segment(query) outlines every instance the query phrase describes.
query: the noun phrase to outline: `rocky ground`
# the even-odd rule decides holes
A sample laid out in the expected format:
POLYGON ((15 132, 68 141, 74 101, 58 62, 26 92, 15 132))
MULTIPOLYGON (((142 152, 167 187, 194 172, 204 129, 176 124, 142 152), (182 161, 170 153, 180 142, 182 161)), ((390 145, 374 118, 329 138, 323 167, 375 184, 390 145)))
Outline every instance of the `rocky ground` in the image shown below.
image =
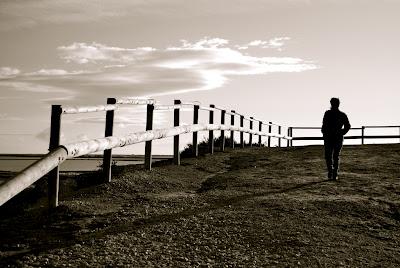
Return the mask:
POLYGON ((181 167, 162 163, 149 172, 135 166, 121 168, 111 183, 92 185, 98 175, 87 175, 72 179, 64 179, 61 194, 61 205, 49 215, 45 207, 44 197, 37 199, 44 186, 40 184, 29 193, 24 193, 19 202, 14 201, 1 208, 0 231, 0 266, 75 266, 194 267, 322 267, 399 267, 400 262, 400 145, 368 145, 364 146, 346 146, 343 151, 341 172, 338 182, 326 181, 321 146, 285 148, 255 148, 237 149, 193 159, 183 159, 181 167), (27 200, 36 204, 29 206, 27 200))

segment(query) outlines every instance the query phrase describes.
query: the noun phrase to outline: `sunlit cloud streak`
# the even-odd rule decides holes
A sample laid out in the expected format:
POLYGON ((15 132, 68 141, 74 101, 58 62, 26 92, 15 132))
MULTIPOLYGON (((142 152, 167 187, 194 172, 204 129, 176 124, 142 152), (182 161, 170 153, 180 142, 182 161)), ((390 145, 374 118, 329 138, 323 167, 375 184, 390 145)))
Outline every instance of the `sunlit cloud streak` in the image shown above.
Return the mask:
POLYGON ((58 76, 79 74, 86 73, 83 71, 75 71, 69 72, 65 70, 61 69, 41 69, 38 71, 24 74, 24 76, 33 76, 31 77, 39 76, 37 77, 44 76, 53 76, 51 75, 58 76))
POLYGON ((0 70, 0 79, 6 79, 16 77, 20 72, 21 71, 15 68, 7 67, 1 67, 0 70))
MULTIPOLYGON (((149 47, 127 48, 113 47, 98 43, 81 43, 75 42, 70 45, 58 47, 60 57, 80 70, 70 71, 55 69, 43 69, 36 72, 26 73, 8 72, 13 73, 14 77, 11 81, 18 82, 13 86, 24 86, 33 84, 40 85, 41 91, 60 91, 79 98, 91 96, 141 96, 153 96, 191 91, 216 89, 222 86, 233 76, 266 74, 277 72, 300 72, 315 69, 319 67, 313 62, 293 57, 257 57, 244 54, 227 40, 220 38, 206 38, 193 42, 182 40, 178 46, 170 46, 164 49, 149 47)), ((289 40, 285 37, 272 39, 266 43, 262 41, 256 41, 248 42, 252 46, 265 46, 269 45, 279 47, 283 45, 283 40, 289 40)))
POLYGON ((291 39, 290 37, 276 37, 266 41, 264 40, 254 40, 250 42, 243 45, 235 45, 235 47, 239 50, 246 50, 250 48, 260 48, 267 49, 265 48, 275 49, 279 51, 283 51, 283 48, 287 41, 291 39))
MULTIPOLYGON (((154 48, 150 47, 141 47, 132 49, 113 47, 108 46, 94 42, 90 44, 76 42, 68 46, 62 46, 58 47, 61 57, 68 62, 74 62, 79 64, 107 62, 112 63, 131 63, 136 60, 140 60, 140 56, 144 56, 155 50, 154 48)), ((118 66, 124 66, 123 64, 118 66)))

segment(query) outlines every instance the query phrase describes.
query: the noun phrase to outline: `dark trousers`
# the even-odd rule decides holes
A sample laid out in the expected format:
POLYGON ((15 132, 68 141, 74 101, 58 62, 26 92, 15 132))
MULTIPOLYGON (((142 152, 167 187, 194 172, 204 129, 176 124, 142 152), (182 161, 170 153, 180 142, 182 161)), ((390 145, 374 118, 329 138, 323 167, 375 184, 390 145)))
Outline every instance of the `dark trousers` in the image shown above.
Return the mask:
POLYGON ((344 137, 341 136, 337 137, 324 137, 324 141, 325 157, 328 172, 337 172, 339 167, 339 158, 340 152, 342 148, 343 142, 343 138, 344 137))

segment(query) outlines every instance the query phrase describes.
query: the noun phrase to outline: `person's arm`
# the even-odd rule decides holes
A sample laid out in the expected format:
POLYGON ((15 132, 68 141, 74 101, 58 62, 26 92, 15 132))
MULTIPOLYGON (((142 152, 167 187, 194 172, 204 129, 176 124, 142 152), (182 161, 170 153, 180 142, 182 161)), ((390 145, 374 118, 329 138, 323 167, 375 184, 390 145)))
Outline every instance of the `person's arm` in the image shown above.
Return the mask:
POLYGON ((342 134, 344 135, 350 130, 351 126, 349 122, 348 118, 346 114, 342 114, 344 115, 344 128, 342 130, 342 134))
POLYGON ((327 112, 324 113, 324 114, 322 126, 321 130, 322 134, 325 134, 327 125, 327 112))

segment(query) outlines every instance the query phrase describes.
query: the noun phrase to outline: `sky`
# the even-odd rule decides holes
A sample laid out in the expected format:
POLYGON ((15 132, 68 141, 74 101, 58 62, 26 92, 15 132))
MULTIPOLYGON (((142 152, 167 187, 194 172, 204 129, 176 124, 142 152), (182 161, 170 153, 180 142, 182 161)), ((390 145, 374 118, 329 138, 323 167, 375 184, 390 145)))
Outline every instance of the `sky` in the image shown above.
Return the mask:
MULTIPOLYGON (((0 8, 0 153, 46 153, 48 145, 51 104, 74 105, 89 105, 104 104, 107 97, 150 97, 162 104, 172 104, 174 99, 185 101, 199 101, 206 106, 213 104, 261 119, 289 126, 320 126, 324 111, 329 108, 329 98, 337 97, 341 98, 341 109, 348 114, 352 126, 373 125, 398 125, 399 104, 400 32, 400 0, 228 0, 129 0, 107 1, 93 0, 79 1, 45 0, 19 1, 1 0, 0 8)), ((62 143, 102 137, 104 133, 104 113, 63 116, 62 143)), ((116 112, 115 134, 120 135, 145 130, 145 107, 124 107, 116 112)), ((156 112, 154 128, 172 126, 172 112, 156 112)), ((155 142, 154 152, 163 154, 172 152, 171 139, 155 142)), ((141 153, 143 146, 139 145, 118 152, 141 153)), ((182 123, 191 123, 191 113, 185 110, 182 123)), ((200 122, 207 122, 207 113, 200 114, 200 122)), ((185 136, 182 147, 191 137, 185 136)))

